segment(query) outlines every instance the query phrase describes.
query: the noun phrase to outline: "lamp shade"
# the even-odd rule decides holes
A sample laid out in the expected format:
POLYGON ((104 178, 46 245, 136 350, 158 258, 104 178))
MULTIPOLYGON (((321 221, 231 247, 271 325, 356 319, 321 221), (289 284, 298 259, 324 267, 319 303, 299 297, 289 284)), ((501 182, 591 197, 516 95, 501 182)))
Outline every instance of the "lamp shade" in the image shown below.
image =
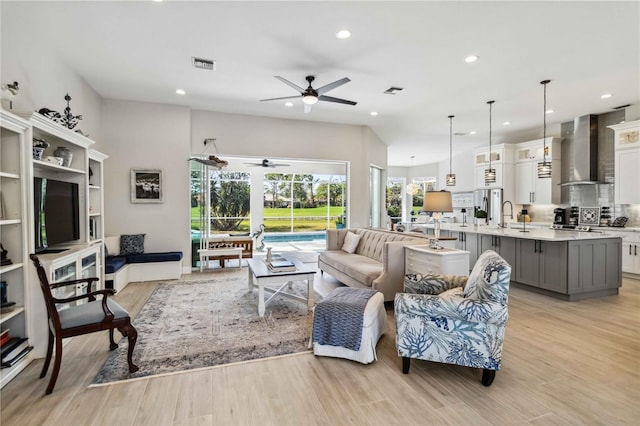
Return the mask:
POLYGON ((436 213, 449 212, 453 211, 452 205, 452 201, 451 192, 442 190, 444 191, 429 191, 425 193, 423 207, 423 211, 436 213))

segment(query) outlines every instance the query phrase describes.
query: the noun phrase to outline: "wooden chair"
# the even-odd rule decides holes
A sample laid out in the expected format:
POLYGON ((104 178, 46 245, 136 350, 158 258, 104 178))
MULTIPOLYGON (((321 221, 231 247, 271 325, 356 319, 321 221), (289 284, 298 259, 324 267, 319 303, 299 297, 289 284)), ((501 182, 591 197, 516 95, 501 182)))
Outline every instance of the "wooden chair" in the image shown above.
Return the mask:
POLYGON ((127 311, 114 301, 107 297, 116 293, 114 289, 92 291, 93 283, 100 279, 93 277, 50 284, 45 270, 36 255, 31 253, 30 257, 36 267, 48 314, 49 333, 47 355, 40 377, 45 377, 49 367, 53 351, 54 341, 56 350, 53 371, 45 394, 50 394, 53 390, 57 379, 60 367, 62 354, 62 340, 66 338, 105 330, 109 330, 110 350, 115 350, 118 346, 114 340, 113 334, 116 327, 128 340, 128 350, 127 359, 130 373, 138 372, 138 367, 132 363, 132 354, 137 338, 137 331, 131 324, 131 320, 127 311), (76 285, 80 283, 88 283, 87 294, 61 299, 54 298, 51 290, 70 285, 76 285), (56 304, 73 302, 83 299, 88 299, 87 303, 76 305, 60 311, 56 309, 56 304), (104 295, 101 301, 96 300, 95 295, 104 295))

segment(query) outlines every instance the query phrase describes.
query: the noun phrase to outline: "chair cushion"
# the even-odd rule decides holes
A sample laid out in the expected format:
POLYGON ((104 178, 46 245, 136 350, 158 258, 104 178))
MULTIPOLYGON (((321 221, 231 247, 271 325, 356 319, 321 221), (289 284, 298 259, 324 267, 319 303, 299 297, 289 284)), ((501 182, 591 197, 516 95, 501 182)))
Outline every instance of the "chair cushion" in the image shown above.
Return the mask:
POLYGON ((511 266, 500 256, 496 252, 491 250, 486 250, 478 259, 470 275, 464 288, 464 297, 477 300, 488 300, 507 305, 508 294, 511 270, 511 266))
POLYGON ((125 255, 140 254, 144 253, 144 242, 145 234, 141 234, 127 235, 120 235, 120 255, 127 256, 125 255))
POLYGON ((123 267, 127 262, 126 257, 120 256, 109 256, 105 258, 105 273, 108 274, 114 273, 123 267))
POLYGON ((323 263, 324 262, 341 272, 347 275, 357 281, 371 287, 374 280, 379 277, 383 270, 383 264, 375 260, 362 255, 352 254, 348 254, 340 250, 325 250, 322 254, 323 263))
POLYGON ((136 254, 128 255, 126 259, 128 263, 136 263, 159 262, 178 261, 182 260, 183 252, 160 252, 158 253, 150 253, 136 254))
MULTIPOLYGON (((61 323, 63 329, 68 329, 80 326, 94 324, 102 322, 105 317, 101 300, 90 302, 72 307, 59 311, 59 316, 61 323)), ((108 299, 107 305, 114 315, 114 319, 119 319, 129 317, 129 313, 115 301, 108 299)))
POLYGON ((360 240, 360 236, 355 234, 351 232, 347 232, 343 245, 341 249, 346 252, 352 254, 354 253, 357 247, 360 240))

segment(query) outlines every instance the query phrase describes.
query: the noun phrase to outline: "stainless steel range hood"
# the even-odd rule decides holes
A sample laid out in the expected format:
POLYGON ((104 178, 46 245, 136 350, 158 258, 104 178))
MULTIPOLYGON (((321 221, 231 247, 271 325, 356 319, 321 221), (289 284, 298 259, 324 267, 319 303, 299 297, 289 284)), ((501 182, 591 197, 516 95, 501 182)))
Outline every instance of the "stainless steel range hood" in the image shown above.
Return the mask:
POLYGON ((598 181, 598 117, 595 115, 587 115, 575 118, 573 122, 561 123, 561 132, 563 139, 561 146, 561 156, 562 160, 561 173, 561 181, 560 186, 581 185, 592 185, 606 183, 598 181))

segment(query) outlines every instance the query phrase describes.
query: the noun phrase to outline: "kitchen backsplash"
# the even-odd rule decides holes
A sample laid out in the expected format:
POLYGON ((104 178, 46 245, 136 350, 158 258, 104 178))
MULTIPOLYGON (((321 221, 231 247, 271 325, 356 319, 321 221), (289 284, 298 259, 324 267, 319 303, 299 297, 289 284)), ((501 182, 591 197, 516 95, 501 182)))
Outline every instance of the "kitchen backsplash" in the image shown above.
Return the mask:
POLYGON ((614 204, 614 185, 576 185, 569 187, 569 204, 555 205, 530 205, 526 206, 532 221, 539 222, 553 222, 554 215, 553 210, 557 207, 567 208, 571 206, 586 207, 602 207, 607 206, 611 207, 611 211, 612 221, 615 217, 624 216, 630 218, 626 226, 631 227, 640 227, 640 205, 626 205, 614 204))

